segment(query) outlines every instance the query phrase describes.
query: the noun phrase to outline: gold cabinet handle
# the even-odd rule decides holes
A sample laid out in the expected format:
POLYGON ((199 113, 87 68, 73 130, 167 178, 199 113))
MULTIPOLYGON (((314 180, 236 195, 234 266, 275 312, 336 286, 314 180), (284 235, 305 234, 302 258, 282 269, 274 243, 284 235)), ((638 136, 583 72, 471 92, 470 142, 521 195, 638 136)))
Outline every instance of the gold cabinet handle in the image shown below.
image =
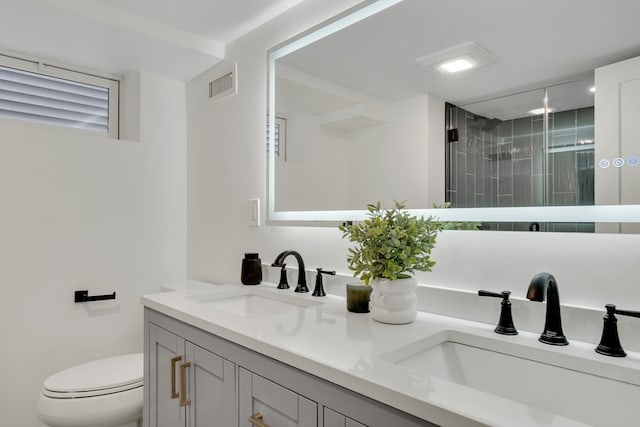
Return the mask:
POLYGON ((180 379, 181 383, 180 398, 180 406, 183 407, 187 406, 191 404, 191 400, 186 398, 186 369, 191 366, 191 362, 186 362, 180 365, 180 379))
POLYGON ((176 363, 180 361, 181 361, 182 357, 180 356, 176 356, 171 359, 171 399, 179 398, 180 394, 176 391, 176 363))
POLYGON ((264 422, 263 419, 263 415, 259 412, 249 417, 248 420, 253 426, 258 427, 269 427, 269 425, 264 422))

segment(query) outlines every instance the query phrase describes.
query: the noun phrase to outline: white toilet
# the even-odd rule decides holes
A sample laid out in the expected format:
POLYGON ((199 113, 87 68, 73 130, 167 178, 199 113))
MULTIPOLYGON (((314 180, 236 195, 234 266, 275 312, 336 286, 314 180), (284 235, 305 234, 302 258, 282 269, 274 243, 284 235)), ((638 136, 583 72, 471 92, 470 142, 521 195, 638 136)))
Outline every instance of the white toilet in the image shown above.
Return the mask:
POLYGON ((45 424, 51 427, 140 427, 142 418, 143 396, 143 353, 138 353, 106 358, 79 365, 59 372, 46 379, 37 404, 38 415, 45 424))

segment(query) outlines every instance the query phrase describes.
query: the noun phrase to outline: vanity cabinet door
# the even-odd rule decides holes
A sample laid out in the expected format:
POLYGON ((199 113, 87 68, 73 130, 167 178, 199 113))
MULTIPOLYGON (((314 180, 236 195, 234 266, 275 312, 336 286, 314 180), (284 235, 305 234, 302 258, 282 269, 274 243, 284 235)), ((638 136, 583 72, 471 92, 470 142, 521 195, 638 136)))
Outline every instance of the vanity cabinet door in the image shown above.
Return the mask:
POLYGON ((164 329, 149 323, 149 409, 146 414, 148 421, 144 419, 144 425, 151 427, 228 427, 238 425, 237 410, 235 364, 164 329))
POLYGON ((189 393, 188 398, 191 402, 188 406, 188 421, 187 426, 194 427, 226 427, 238 425, 238 417, 236 391, 236 377, 234 364, 190 342, 186 342, 186 359, 190 362, 188 378, 188 387, 189 393))
POLYGON ((323 407, 323 423, 321 427, 366 427, 365 425, 357 422, 345 416, 326 407, 323 407))
POLYGON ((239 367, 239 423, 240 427, 253 426, 284 427, 318 427, 317 403, 297 394, 292 391, 247 370, 239 367), (254 420, 253 424, 250 419, 254 420))
POLYGON ((185 340, 155 325, 149 324, 149 369, 150 373, 148 381, 144 386, 149 388, 149 409, 145 415, 148 419, 148 424, 145 419, 145 425, 152 427, 177 427, 186 425, 186 414, 184 408, 180 406, 179 391, 180 384, 179 369, 180 364, 184 362, 184 350, 185 340))

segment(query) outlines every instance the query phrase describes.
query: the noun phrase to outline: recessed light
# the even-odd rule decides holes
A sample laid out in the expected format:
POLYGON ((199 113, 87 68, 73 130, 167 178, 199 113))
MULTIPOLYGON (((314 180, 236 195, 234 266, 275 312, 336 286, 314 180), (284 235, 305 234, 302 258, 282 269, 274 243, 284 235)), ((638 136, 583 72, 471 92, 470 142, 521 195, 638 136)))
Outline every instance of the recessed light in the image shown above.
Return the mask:
POLYGON ((496 62, 497 58, 487 51, 473 42, 468 42, 448 49, 416 59, 418 64, 428 69, 446 73, 454 73, 473 68, 476 68, 496 62))
POLYGON ((467 59, 463 58, 457 58, 459 59, 454 59, 446 61, 437 66, 438 68, 447 72, 451 73, 455 73, 470 69, 474 67, 473 63, 467 59))
MULTIPOLYGON (((530 114, 537 115, 543 114, 545 113, 545 109, 544 107, 540 107, 542 108, 533 109, 529 111, 530 114)), ((548 108, 550 109, 546 109, 547 112, 552 112, 552 109, 548 108)))
POLYGON ((592 93, 595 93, 596 92, 596 88, 597 87, 594 86, 590 87, 589 91, 592 93))

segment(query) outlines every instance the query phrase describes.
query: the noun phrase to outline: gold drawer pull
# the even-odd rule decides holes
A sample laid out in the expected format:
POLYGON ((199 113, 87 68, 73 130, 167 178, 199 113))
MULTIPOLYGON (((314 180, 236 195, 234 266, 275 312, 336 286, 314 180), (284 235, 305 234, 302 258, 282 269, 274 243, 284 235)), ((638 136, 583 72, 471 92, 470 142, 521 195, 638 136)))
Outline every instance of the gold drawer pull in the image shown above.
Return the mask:
POLYGON ((180 379, 181 383, 180 400, 180 406, 183 407, 187 406, 191 404, 191 400, 186 399, 186 369, 191 366, 191 362, 186 362, 180 365, 180 379))
POLYGON ((180 361, 181 361, 182 357, 180 356, 176 356, 171 359, 171 399, 179 398, 180 394, 176 391, 176 363, 180 361))
POLYGON ((264 422, 263 419, 263 415, 259 412, 249 417, 248 420, 253 426, 258 427, 269 427, 269 425, 264 422))

